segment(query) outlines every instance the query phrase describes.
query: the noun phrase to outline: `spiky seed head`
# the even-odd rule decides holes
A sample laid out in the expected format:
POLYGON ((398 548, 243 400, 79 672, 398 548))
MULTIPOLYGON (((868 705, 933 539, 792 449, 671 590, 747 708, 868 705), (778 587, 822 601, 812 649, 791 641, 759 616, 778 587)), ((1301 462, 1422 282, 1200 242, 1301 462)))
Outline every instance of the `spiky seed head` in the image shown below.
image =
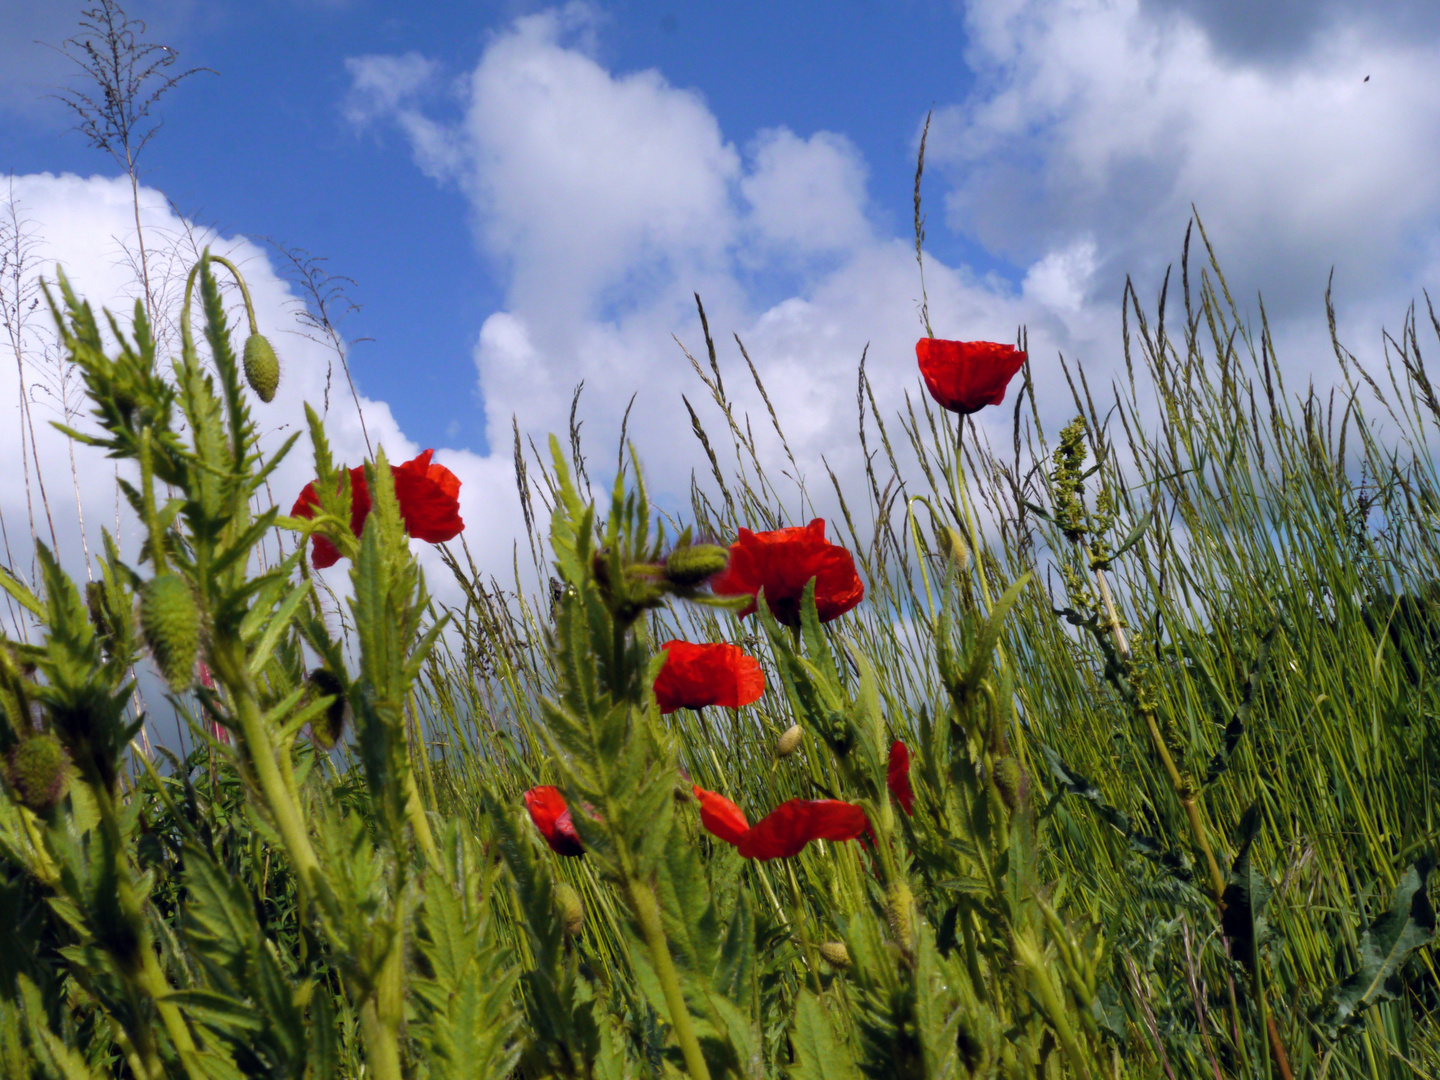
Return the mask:
POLYGON ((939 530, 936 537, 938 545, 944 555, 958 566, 960 570, 966 569, 970 560, 970 548, 959 532, 953 528, 947 526, 939 530))
POLYGON ((274 399, 280 378, 280 369, 278 359, 272 346, 264 336, 259 333, 247 336, 243 351, 243 365, 247 380, 252 389, 263 402, 268 403, 274 399))
POLYGON ((776 748, 777 755, 781 758, 785 758, 789 756, 797 749, 801 742, 804 734, 803 729, 798 725, 793 725, 782 733, 777 741, 776 748))
POLYGON ((996 761, 993 768, 993 782, 1004 803, 1012 813, 1017 811, 1023 803, 1028 787, 1023 770, 1017 759, 1012 756, 1005 756, 996 761))
POLYGON ((318 746, 327 751, 335 748, 343 733, 348 707, 348 700, 340 679, 327 668, 317 668, 307 676, 308 696, 312 699, 323 697, 335 698, 327 708, 310 722, 312 737, 318 746))
POLYGON ((556 907, 560 914, 565 935, 572 938, 577 937, 583 929, 585 915, 583 901, 575 888, 568 883, 562 882, 555 886, 554 899, 556 907))
POLYGON ((665 576, 668 583, 675 587, 683 589, 694 589, 702 585, 710 578, 724 570, 728 563, 729 554, 726 548, 710 544, 688 544, 676 548, 668 557, 665 564, 665 576))
POLYGON ((844 968, 849 967, 851 960, 846 945, 841 942, 824 942, 817 947, 822 958, 834 968, 844 968))
POLYGON ((167 572, 158 575, 146 583, 142 590, 140 608, 143 633, 157 665, 174 690, 183 692, 191 685, 200 642, 201 614, 188 584, 176 573, 167 572))
POLYGON ((7 772, 7 779, 18 801, 36 814, 43 814, 54 808, 67 792, 70 772, 70 759, 60 741, 50 733, 23 737, 10 751, 7 772))

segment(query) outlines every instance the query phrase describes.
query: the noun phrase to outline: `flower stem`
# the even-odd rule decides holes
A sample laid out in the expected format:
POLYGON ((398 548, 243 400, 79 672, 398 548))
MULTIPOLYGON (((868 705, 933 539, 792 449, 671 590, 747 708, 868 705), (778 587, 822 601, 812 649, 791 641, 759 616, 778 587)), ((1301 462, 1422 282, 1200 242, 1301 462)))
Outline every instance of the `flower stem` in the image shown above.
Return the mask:
POLYGON ((650 959, 662 988, 674 1030, 691 1080, 709 1080, 708 1068, 702 1053, 668 946, 654 893, 647 884, 632 880, 629 889, 632 905, 650 953, 650 959))

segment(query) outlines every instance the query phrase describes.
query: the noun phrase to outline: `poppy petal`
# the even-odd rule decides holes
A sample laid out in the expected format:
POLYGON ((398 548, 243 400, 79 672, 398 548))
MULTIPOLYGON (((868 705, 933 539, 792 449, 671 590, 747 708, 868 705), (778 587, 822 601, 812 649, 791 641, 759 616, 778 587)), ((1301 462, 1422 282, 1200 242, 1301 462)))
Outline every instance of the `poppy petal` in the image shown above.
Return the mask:
POLYGON ((926 337, 919 340, 916 346, 918 364, 928 391, 935 400, 948 410, 962 414, 971 414, 987 406, 1001 404, 1009 381, 1026 361, 1027 354, 1008 345, 985 341, 963 342, 926 337))
POLYGON ((765 860, 796 855, 812 840, 823 839, 837 841, 855 839, 865 832, 869 824, 863 809, 856 805, 836 800, 814 800, 792 799, 782 804, 749 830, 736 847, 741 857, 765 860))
POLYGON ((731 644, 694 644, 673 639, 662 646, 667 654, 666 662, 653 684, 661 714, 668 714, 681 707, 700 708, 713 704, 735 709, 753 703, 763 694, 765 686, 764 674, 756 660, 731 644))
POLYGON ((523 798, 531 819, 552 850, 563 856, 578 857, 584 853, 584 846, 573 824, 568 807, 562 794, 554 786, 538 786, 525 792, 523 798))
POLYGON ((816 518, 805 527, 792 527, 758 533, 741 528, 731 548, 727 569, 712 579, 712 591, 718 595, 751 595, 752 601, 739 613, 742 618, 756 611, 756 595, 763 589, 768 605, 776 620, 788 626, 799 626, 801 601, 807 584, 814 579, 817 614, 822 622, 828 622, 853 608, 863 599, 864 591, 849 550, 825 540, 825 519, 816 518))
POLYGON ((740 844, 750 830, 744 814, 734 803, 717 793, 693 785, 693 791, 700 804, 701 825, 714 836, 733 845, 740 844))
POLYGON ((887 766, 887 786, 906 814, 910 815, 913 811, 914 793, 909 777, 910 755, 907 747, 902 741, 896 740, 890 748, 887 766))

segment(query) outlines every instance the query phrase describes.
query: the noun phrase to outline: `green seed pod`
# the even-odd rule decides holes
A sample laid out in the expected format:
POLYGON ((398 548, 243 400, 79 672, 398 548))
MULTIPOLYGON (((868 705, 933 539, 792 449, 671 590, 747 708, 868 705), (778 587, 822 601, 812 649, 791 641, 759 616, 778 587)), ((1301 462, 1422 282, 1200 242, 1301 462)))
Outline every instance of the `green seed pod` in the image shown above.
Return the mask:
POLYGON ((841 942, 824 942, 817 947, 822 958, 834 968, 845 968, 850 966, 851 961, 846 945, 841 942))
POLYGON ((307 676, 308 694, 311 698, 330 697, 335 698, 325 711, 311 721, 310 725, 312 737, 320 748, 327 751, 335 747, 343 734, 348 710, 348 700, 340 679, 327 668, 317 668, 307 676))
POLYGON ((243 352, 243 366, 248 383, 263 403, 270 403, 275 396, 280 376, 279 362, 272 346, 264 336, 257 333, 247 336, 243 352))
POLYGON ((779 737, 776 747, 777 754, 781 759, 789 756, 797 749, 801 742, 804 734, 803 729, 798 725, 792 725, 779 737))
POLYGON ((554 893, 555 905, 561 916, 565 935, 572 938, 577 937, 582 931, 584 924, 584 905, 576 889, 568 883, 561 882, 555 886, 554 893))
POLYGON ((25 737, 13 747, 9 755, 7 778, 18 801, 36 814, 43 814, 54 808, 67 793, 70 773, 70 758, 56 736, 48 734, 25 737))
POLYGON ((180 576, 168 572, 156 576, 146 583, 141 593, 140 609, 143 632, 157 666, 175 691, 183 691, 191 685, 200 642, 201 614, 189 587, 180 576))
POLYGON ((1028 787, 1023 771, 1017 759, 1011 756, 1005 756, 996 761, 993 767, 993 782, 1007 808, 1013 813, 1017 811, 1023 803, 1028 787))
POLYGON ((728 563, 729 554, 726 548, 709 544, 678 546, 668 557, 665 564, 665 578, 670 585, 683 589, 694 589, 704 584, 708 579, 724 570, 728 563))

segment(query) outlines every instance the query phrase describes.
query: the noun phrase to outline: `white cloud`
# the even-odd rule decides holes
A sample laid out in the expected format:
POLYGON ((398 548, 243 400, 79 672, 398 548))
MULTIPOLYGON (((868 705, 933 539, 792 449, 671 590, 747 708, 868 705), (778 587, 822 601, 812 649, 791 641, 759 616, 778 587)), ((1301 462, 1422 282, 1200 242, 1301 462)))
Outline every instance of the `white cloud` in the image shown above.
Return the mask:
MULTIPOLYGON (((243 237, 223 237, 178 218, 156 192, 142 188, 142 220, 152 257, 152 280, 160 297, 162 331, 178 318, 179 285, 197 249, 206 245, 240 265, 256 305, 261 331, 271 338, 282 363, 282 378, 276 399, 269 406, 252 399, 253 414, 264 432, 263 446, 273 450, 294 431, 304 431, 304 402, 322 410, 334 354, 305 336, 295 316, 297 297, 271 266, 265 250, 243 237)), ((96 309, 108 307, 126 328, 139 291, 133 270, 134 228, 128 179, 40 174, 14 178, 13 200, 35 243, 33 269, 53 280, 56 264, 62 266, 74 289, 96 309)), ((73 574, 84 575, 75 503, 77 488, 91 553, 98 551, 100 527, 114 528, 117 512, 113 465, 92 447, 75 447, 76 469, 71 474, 68 439, 48 422, 66 418, 58 398, 42 390, 58 381, 53 325, 43 305, 30 317, 25 374, 33 393, 36 449, 64 561, 73 574)), ((28 570, 28 560, 17 558, 29 545, 29 514, 18 418, 20 372, 7 345, 0 368, 0 399, 7 407, 0 429, 0 509, 20 570, 28 570)), ((518 499, 509 463, 441 447, 435 457, 461 477, 461 514, 471 523, 519 517, 518 499)), ((360 418, 348 396, 333 393, 326 428, 337 461, 359 465, 368 455, 360 418)), ((402 433, 385 403, 361 396, 370 441, 383 446, 393 462, 408 459, 422 449, 402 433)), ((286 513, 301 488, 313 475, 305 436, 269 482, 276 502, 286 513)), ((511 562, 510 532, 482 527, 466 533, 476 558, 506 579, 511 562)), ((448 575, 427 545, 417 543, 434 589, 445 597, 448 575)), ((29 465, 41 539, 49 540, 31 460, 29 465)), ((134 557, 136 540, 132 527, 124 523, 127 556, 134 557)), ((69 421, 83 430, 89 425, 78 397, 72 399, 82 411, 69 421)), ((348 563, 326 572, 342 588, 348 563)), ((0 213, 10 200, 9 188, 0 188, 0 213)), ((158 363, 168 365, 169 354, 163 349, 158 363)))

